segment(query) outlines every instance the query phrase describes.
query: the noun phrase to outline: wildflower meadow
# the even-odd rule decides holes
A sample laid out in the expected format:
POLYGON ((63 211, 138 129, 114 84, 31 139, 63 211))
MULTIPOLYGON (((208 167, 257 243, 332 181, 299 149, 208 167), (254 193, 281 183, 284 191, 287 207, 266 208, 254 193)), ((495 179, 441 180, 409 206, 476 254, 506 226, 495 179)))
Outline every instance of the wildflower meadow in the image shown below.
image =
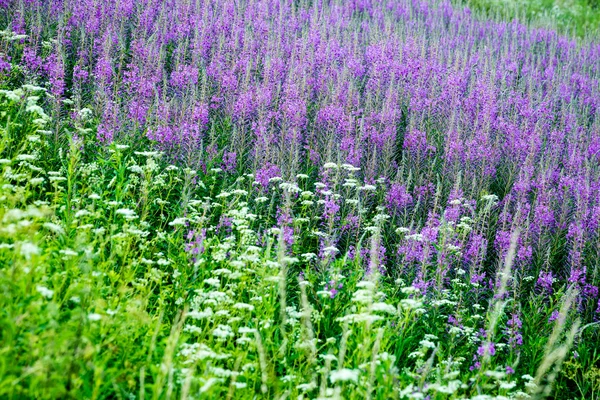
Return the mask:
POLYGON ((496 3, 471 10, 466 2, 415 0, 0 0, 0 399, 547 399, 600 399, 600 36, 587 25, 566 29, 564 19, 555 27, 507 17, 496 3))

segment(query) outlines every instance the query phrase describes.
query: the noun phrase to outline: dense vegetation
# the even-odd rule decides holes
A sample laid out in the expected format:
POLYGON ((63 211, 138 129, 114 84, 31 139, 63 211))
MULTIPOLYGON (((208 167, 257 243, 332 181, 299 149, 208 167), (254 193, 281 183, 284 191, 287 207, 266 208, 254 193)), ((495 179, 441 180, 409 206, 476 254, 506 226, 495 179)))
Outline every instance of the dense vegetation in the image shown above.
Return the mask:
POLYGON ((481 399, 525 398, 594 399, 600 391, 600 297, 600 117, 600 45, 587 37, 577 39, 512 21, 485 20, 447 2, 398 0, 348 1, 211 0, 77 1, 0 0, 0 87, 0 398, 276 398, 481 399))
POLYGON ((600 3, 596 0, 459 0, 457 4, 469 6, 474 10, 482 13, 482 15, 511 20, 516 18, 534 25, 554 28, 566 33, 580 37, 598 37, 598 31, 600 27, 600 3))

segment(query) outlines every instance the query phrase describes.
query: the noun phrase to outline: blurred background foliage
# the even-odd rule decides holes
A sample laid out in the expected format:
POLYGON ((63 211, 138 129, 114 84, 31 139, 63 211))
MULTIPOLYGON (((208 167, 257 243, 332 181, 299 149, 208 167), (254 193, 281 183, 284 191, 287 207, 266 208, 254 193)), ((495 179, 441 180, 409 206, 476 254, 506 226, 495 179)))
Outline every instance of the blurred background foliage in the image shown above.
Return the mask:
POLYGON ((471 8, 475 12, 490 17, 509 20, 516 19, 537 26, 554 28, 564 33, 582 38, 587 37, 598 37, 600 22, 600 0, 457 0, 458 4, 471 8))

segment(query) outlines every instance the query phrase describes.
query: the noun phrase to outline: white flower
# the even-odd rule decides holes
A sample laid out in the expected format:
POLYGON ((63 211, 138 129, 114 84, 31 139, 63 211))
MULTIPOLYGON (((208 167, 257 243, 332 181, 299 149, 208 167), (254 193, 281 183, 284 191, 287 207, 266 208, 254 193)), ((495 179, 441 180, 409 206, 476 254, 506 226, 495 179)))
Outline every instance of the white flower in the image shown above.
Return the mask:
POLYGON ((342 164, 342 168, 348 171, 353 172, 359 171, 361 168, 353 166, 354 165, 348 164, 342 164))
POLYGON ((40 248, 36 245, 34 243, 28 242, 23 242, 20 247, 20 254, 24 256, 26 259, 30 259, 32 255, 36 255, 40 254, 40 248))
POLYGON ((36 186, 44 182, 46 178, 40 177, 36 178, 33 178, 29 180, 29 181, 32 186, 36 186))
POLYGON ((87 210, 84 209, 80 210, 75 213, 75 217, 78 218, 83 217, 81 216, 86 216, 92 214, 87 210))
POLYGON ((316 259, 319 257, 314 253, 304 253, 300 256, 307 261, 308 261, 312 259, 316 259))
POLYGON ((371 323, 371 324, 375 322, 383 319, 383 317, 376 315, 365 313, 359 314, 349 314, 343 317, 338 318, 337 321, 342 322, 358 323, 363 322, 371 323))
POLYGON ((213 310, 209 307, 205 309, 207 310, 201 311, 195 310, 188 312, 187 317, 190 318, 198 320, 208 318, 214 315, 214 314, 213 310))
POLYGON ((161 155, 161 153, 154 151, 147 151, 145 152, 135 152, 133 153, 140 156, 149 157, 157 157, 161 155))
POLYGON ((327 354, 323 355, 320 355, 320 359, 321 358, 326 361, 336 361, 337 359, 337 357, 335 355, 331 354, 327 354))
POLYGON ((344 368, 343 369, 332 371, 330 375, 330 379, 333 384, 339 381, 352 381, 356 383, 358 381, 359 371, 355 370, 344 368))
POLYGON ((92 313, 88 314, 88 319, 91 321, 98 321, 103 317, 99 314, 95 313, 92 313))
POLYGON ((381 302, 377 302, 379 303, 375 303, 371 306, 373 311, 378 311, 385 312, 391 314, 395 314, 397 310, 396 309, 395 307, 389 304, 381 302))
POLYGON ((125 218, 125 219, 130 220, 138 218, 135 212, 136 211, 134 211, 130 209, 123 208, 116 210, 116 214, 121 215, 125 218))
POLYGON ((301 391, 304 392, 310 391, 316 388, 317 386, 316 382, 313 381, 313 382, 301 384, 297 385, 296 388, 301 391))
POLYGON ((187 219, 188 218, 183 217, 182 218, 178 218, 170 222, 169 223, 170 226, 185 226, 187 219))
POLYGON ((59 253, 67 257, 77 256, 78 254, 78 253, 71 249, 67 248, 66 249, 60 250, 59 253))
POLYGON ((323 251, 327 254, 332 255, 338 253, 339 251, 336 247, 332 246, 329 246, 323 249, 323 251))
POLYGON ((92 110, 91 110, 88 108, 81 108, 83 109, 79 110, 79 115, 82 120, 87 120, 91 118, 93 114, 92 110))
POLYGON ((498 201, 498 196, 493 194, 488 194, 490 195, 486 195, 482 196, 481 200, 486 201, 484 202, 489 202, 494 203, 498 201))
POLYGON ((220 287, 220 280, 217 278, 207 278, 209 279, 205 279, 204 282, 205 283, 216 288, 220 287))
POLYGON ((374 289, 376 285, 375 284, 374 282, 364 280, 357 283, 356 287, 360 288, 373 289, 374 289))
POLYGON ((47 298, 50 299, 53 297, 54 291, 49 289, 48 288, 44 286, 39 285, 35 287, 37 288, 36 289, 42 296, 47 298))
MULTIPOLYGON (((25 84, 21 86, 23 87, 22 88, 28 91, 35 92, 41 91, 45 92, 46 90, 45 88, 38 86, 29 84, 25 84)), ((25 34, 24 36, 26 36, 25 34)))
POLYGON ((337 169, 338 167, 339 166, 335 163, 331 162, 328 162, 324 164, 324 168, 327 169, 337 169))
POLYGON ((407 235, 406 238, 408 240, 412 240, 416 241, 421 242, 425 239, 424 238, 422 234, 410 234, 412 235, 407 235))
POLYGON ((280 190, 281 189, 287 191, 291 193, 299 193, 302 191, 301 190, 296 184, 284 182, 279 185, 280 190))
POLYGON ((225 339, 234 335, 231 327, 227 325, 218 325, 213 331, 213 336, 214 336, 221 339, 225 339))
POLYGON ((49 178, 50 182, 63 182, 67 180, 68 179, 63 176, 52 176, 49 178))
POLYGON ((43 226, 47 229, 57 234, 64 234, 64 229, 59 225, 54 223, 48 222, 46 223, 44 223, 43 226))
POLYGON ((400 301, 401 306, 404 308, 409 309, 414 309, 419 307, 423 304, 420 301, 412 299, 404 299, 400 301))
POLYGON ((235 303, 233 307, 237 309, 245 309, 251 311, 253 311, 254 310, 254 306, 249 304, 243 303, 235 303))
POLYGON ((418 343, 420 343, 420 345, 426 348, 430 348, 433 349, 437 346, 436 345, 435 343, 428 340, 422 340, 418 343))
POLYGON ((512 381, 513 382, 507 382, 501 381, 500 384, 500 388, 504 389, 508 389, 508 390, 512 389, 516 386, 516 382, 512 381))

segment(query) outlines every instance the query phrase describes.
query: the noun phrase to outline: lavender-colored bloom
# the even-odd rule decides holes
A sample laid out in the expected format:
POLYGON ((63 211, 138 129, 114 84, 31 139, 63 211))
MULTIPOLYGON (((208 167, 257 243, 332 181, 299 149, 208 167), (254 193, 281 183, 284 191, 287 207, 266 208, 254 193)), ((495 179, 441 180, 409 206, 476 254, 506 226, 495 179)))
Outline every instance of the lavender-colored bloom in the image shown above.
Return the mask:
POLYGON ((197 262, 197 257, 204 252, 204 241, 206 237, 206 228, 199 231, 189 230, 186 236, 188 241, 185 248, 187 253, 189 253, 193 262, 197 262))
POLYGON ((553 291, 553 275, 551 271, 541 271, 537 281, 537 285, 541 287, 543 289, 549 294, 547 295, 551 295, 553 291))
POLYGON ((267 162, 265 166, 257 170, 255 175, 255 179, 261 186, 265 191, 268 186, 270 179, 281 176, 281 172, 278 166, 269 162, 267 162))
POLYGON ((387 206, 390 211, 400 210, 411 204, 413 200, 412 196, 408 192, 405 186, 401 184, 397 183, 393 183, 390 188, 386 196, 386 200, 387 206))
POLYGON ((225 152, 223 156, 223 158, 222 169, 227 172, 231 173, 235 172, 235 171, 237 167, 237 154, 234 152, 225 152))
POLYGON ((517 313, 513 313, 507 322, 507 327, 506 333, 509 337, 508 341, 510 346, 514 348, 518 346, 523 346, 523 337, 521 333, 522 323, 517 313))
POLYGON ((485 355, 494 356, 496 352, 495 348, 495 344, 492 342, 486 342, 478 347, 477 351, 477 355, 481 357, 485 355))
POLYGON ((555 312, 554 310, 548 320, 548 322, 552 322, 558 319, 559 319, 560 315, 559 311, 555 310, 555 312))
POLYGON ((333 198, 328 196, 325 201, 324 206, 324 216, 327 218, 333 218, 337 216, 340 209, 340 207, 338 203, 333 198))

